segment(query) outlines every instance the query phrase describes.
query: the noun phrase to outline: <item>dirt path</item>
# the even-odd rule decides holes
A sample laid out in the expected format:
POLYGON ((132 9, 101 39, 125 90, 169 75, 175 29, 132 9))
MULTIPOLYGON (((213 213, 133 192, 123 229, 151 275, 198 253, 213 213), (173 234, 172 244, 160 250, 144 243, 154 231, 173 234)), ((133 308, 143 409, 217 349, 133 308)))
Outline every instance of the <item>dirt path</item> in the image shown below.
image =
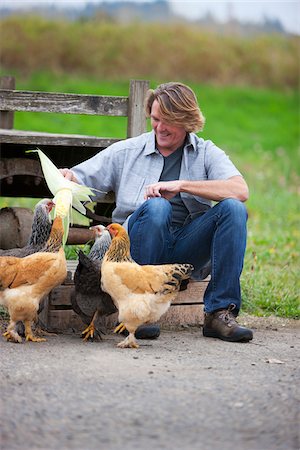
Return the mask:
POLYGON ((2 434, 1 449, 90 450, 175 449, 204 449, 225 450, 235 448, 243 450, 286 450, 299 449, 298 423, 299 399, 299 336, 296 322, 279 319, 264 320, 245 316, 242 321, 254 327, 254 341, 248 344, 235 344, 204 338, 199 328, 188 328, 178 331, 162 331, 160 338, 154 341, 140 341, 141 346, 139 350, 115 348, 120 336, 107 335, 102 342, 83 343, 77 334, 52 336, 44 343, 11 344, 0 338, 1 356, 1 424, 2 434))

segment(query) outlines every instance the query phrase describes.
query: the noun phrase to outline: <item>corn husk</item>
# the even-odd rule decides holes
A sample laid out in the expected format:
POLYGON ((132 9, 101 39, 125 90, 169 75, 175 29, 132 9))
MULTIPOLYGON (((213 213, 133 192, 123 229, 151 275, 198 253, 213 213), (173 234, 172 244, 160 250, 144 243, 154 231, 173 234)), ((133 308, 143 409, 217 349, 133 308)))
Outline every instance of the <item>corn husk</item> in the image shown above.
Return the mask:
POLYGON ((29 152, 37 152, 40 159, 43 173, 48 187, 54 197, 53 201, 55 202, 54 216, 62 217, 64 228, 64 236, 63 243, 66 244, 70 223, 73 223, 72 212, 72 207, 74 208, 84 215, 86 214, 86 210, 82 203, 83 202, 92 202, 90 196, 94 196, 98 191, 96 189, 85 186, 66 179, 59 170, 53 163, 40 149, 26 151, 29 152))

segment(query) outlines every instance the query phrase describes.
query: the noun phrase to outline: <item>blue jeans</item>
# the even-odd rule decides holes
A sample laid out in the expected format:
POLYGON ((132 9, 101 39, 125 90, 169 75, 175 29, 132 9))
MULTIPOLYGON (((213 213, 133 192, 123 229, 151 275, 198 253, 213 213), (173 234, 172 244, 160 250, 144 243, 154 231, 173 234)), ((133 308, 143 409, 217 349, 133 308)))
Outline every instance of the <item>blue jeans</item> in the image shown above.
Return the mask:
POLYGON ((203 214, 182 227, 176 228, 171 227, 172 215, 172 209, 169 201, 162 198, 153 198, 144 202, 131 216, 128 223, 128 231, 131 243, 131 254, 136 263, 143 264, 192 263, 195 269, 195 274, 211 260, 211 279, 205 292, 204 297, 205 312, 212 312, 219 309, 227 309, 230 304, 236 304, 235 313, 239 311, 241 303, 240 278, 242 270, 246 246, 247 228, 247 212, 243 203, 234 199, 227 199, 220 202, 203 214))

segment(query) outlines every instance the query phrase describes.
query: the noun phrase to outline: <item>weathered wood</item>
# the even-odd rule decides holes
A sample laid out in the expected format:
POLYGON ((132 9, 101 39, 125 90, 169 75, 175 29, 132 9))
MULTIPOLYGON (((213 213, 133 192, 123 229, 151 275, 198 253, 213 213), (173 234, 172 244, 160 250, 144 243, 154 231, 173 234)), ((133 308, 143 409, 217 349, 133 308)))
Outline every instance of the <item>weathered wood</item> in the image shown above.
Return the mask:
MULTIPOLYGON (((198 325, 203 323, 203 295, 208 283, 209 279, 198 282, 190 282, 187 290, 180 292, 178 297, 171 305, 169 309, 161 318, 158 323, 164 328, 168 328, 177 327, 181 325, 198 325)), ((71 295, 74 284, 64 284, 53 289, 49 295, 48 316, 47 321, 43 315, 43 322, 48 330, 64 332, 63 331, 71 328, 76 331, 82 331, 85 326, 79 317, 75 314, 71 308, 71 295)), ((109 330, 113 329, 118 321, 118 312, 106 317, 101 318, 102 324, 109 330)), ((67 261, 68 270, 74 274, 76 269, 77 261, 67 261)))
POLYGON ((47 325, 49 321, 49 305, 50 301, 49 299, 49 295, 48 295, 44 297, 40 303, 41 309, 40 313, 38 315, 38 324, 42 329, 46 329, 47 331, 47 325))
POLYGON ((0 129, 0 143, 29 145, 36 146, 45 146, 49 145, 54 146, 87 147, 105 148, 114 143, 119 141, 121 139, 109 138, 102 138, 93 136, 70 134, 59 134, 40 132, 17 130, 10 130, 0 129))
POLYGON ((86 327, 82 321, 79 315, 77 315, 74 311, 70 309, 71 310, 49 310, 47 323, 45 325, 46 330, 50 332, 56 332, 60 333, 68 331, 82 331, 86 327))
MULTIPOLYGON (((136 135, 146 130, 146 121, 143 111, 143 100, 149 84, 145 81, 131 81, 129 97, 117 96, 105 96, 42 92, 38 91, 28 91, 14 90, 15 82, 12 77, 0 77, 0 110, 4 111, 5 116, 13 111, 50 112, 69 114, 85 114, 113 116, 128 116, 128 137, 136 135)), ((71 134, 63 134, 7 129, 6 122, 0 130, 0 143, 5 144, 5 148, 10 146, 14 148, 20 146, 20 157, 3 158, 0 163, 0 174, 1 186, 8 196, 16 193, 16 187, 21 181, 26 188, 22 191, 22 195, 37 195, 35 187, 40 186, 45 193, 45 185, 39 162, 22 157, 23 147, 28 148, 40 146, 63 147, 69 148, 86 147, 88 152, 91 148, 100 149, 108 147, 121 139, 71 134)), ((83 231, 71 230, 68 244, 82 243, 86 242, 83 231)), ((89 211, 90 218, 103 223, 110 222, 110 218, 100 214, 111 214, 106 211, 99 210, 99 215, 89 211)), ((101 200, 101 204, 114 203, 114 197, 110 195, 101 200)), ((39 189, 38 194, 42 193, 39 189)))
POLYGON ((89 241, 95 240, 94 239, 94 232, 91 230, 84 228, 70 227, 69 232, 67 240, 67 244, 70 245, 78 245, 85 244, 89 241))
POLYGON ((33 219, 33 212, 27 208, 9 207, 4 208, 0 209, 0 248, 6 250, 6 249, 21 248, 26 245, 31 232, 32 223, 33 219))
POLYGON ((208 284, 210 277, 206 279, 201 281, 193 281, 191 280, 188 285, 186 290, 182 291, 180 291, 177 297, 172 303, 173 304, 201 304, 203 301, 203 296, 208 284))
MULTIPOLYGON (((203 324, 204 316, 203 305, 171 305, 167 312, 165 313, 157 323, 161 326, 162 329, 173 329, 182 326, 199 326, 203 324)), ((48 331, 59 332, 70 331, 77 332, 81 332, 86 326, 78 315, 72 310, 49 309, 48 314, 47 323, 43 325, 48 331)), ((107 317, 103 317, 101 320, 102 323, 111 333, 118 322, 118 313, 115 313, 107 317)))
MULTIPOLYGON (((0 128, 8 129, 12 129, 13 128, 14 118, 14 112, 5 110, 0 108, 0 128)), ((15 88, 15 78, 10 76, 2 76, 4 77, 0 77, 0 89, 5 89, 14 90, 15 88)))
POLYGON ((1 158, 0 163, 0 180, 10 177, 14 177, 16 175, 27 175, 39 178, 43 178, 43 174, 41 168, 40 162, 39 161, 27 158, 1 158))
POLYGON ((27 91, 0 89, 0 110, 11 111, 44 112, 52 113, 75 114, 113 116, 127 116, 128 112, 128 98, 123 96, 106 96, 79 94, 60 93, 33 91, 27 91))
POLYGON ((57 309, 57 306, 64 306, 60 309, 67 309, 67 307, 71 308, 71 295, 72 291, 74 288, 74 284, 72 285, 65 285, 63 284, 53 289, 49 295, 50 301, 50 309, 57 309))
POLYGON ((183 325, 187 325, 194 326, 203 324, 204 316, 203 305, 176 305, 172 304, 166 313, 162 316, 158 322, 161 326, 163 328, 167 329, 177 327, 183 325))
POLYGON ((146 120, 144 110, 144 101, 146 93, 149 88, 149 82, 142 80, 131 80, 130 83, 129 104, 128 109, 128 118, 127 137, 134 137, 146 132, 146 120))

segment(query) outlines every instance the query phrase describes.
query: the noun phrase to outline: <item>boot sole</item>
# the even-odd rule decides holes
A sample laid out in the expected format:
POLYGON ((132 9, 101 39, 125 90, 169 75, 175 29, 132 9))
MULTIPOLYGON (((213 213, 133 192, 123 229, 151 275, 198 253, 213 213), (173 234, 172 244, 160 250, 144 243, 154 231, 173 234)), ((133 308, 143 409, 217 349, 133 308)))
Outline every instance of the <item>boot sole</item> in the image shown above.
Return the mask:
POLYGON ((229 337, 221 335, 213 331, 205 330, 203 328, 203 336, 205 337, 209 337, 221 339, 221 340, 231 342, 248 342, 253 339, 253 335, 252 334, 248 334, 248 336, 239 337, 229 337))

